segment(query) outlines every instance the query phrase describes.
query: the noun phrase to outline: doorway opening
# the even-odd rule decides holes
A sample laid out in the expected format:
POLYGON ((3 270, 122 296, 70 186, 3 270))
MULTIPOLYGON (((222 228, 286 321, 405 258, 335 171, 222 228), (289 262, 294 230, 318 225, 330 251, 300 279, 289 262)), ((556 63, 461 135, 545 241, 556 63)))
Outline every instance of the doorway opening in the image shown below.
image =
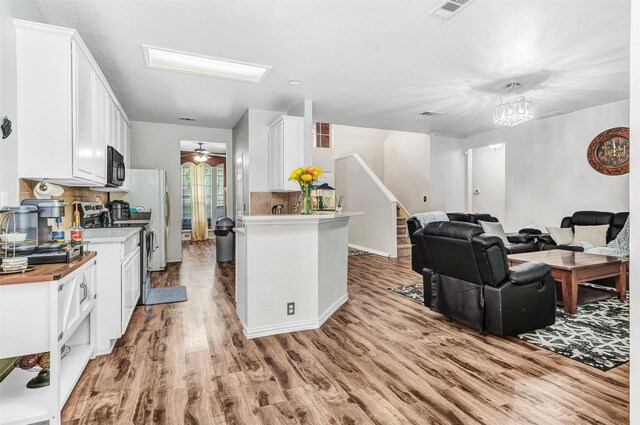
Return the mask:
POLYGON ((213 238, 213 233, 217 219, 227 216, 226 146, 227 145, 223 143, 192 141, 180 141, 181 183, 181 213, 182 241, 199 241, 213 238))

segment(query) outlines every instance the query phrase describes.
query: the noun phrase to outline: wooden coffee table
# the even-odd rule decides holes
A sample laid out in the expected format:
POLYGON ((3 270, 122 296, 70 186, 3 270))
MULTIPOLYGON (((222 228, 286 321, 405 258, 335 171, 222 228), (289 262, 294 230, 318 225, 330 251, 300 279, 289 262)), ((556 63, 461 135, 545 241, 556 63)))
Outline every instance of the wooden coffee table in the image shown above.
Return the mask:
POLYGON ((615 277, 616 289, 620 300, 624 301, 626 297, 626 273, 628 260, 615 257, 556 249, 555 250, 541 251, 518 254, 508 255, 509 266, 534 261, 546 263, 551 266, 553 279, 561 284, 564 307, 564 311, 571 314, 575 313, 577 308, 578 282, 584 282, 611 277, 615 277))

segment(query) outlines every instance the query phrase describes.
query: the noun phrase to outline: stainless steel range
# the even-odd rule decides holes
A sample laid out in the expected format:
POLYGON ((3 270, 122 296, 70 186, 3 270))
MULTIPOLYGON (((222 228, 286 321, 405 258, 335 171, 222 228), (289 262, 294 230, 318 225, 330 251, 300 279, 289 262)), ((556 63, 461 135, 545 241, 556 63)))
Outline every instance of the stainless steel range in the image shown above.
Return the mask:
POLYGON ((95 202, 83 202, 79 204, 79 209, 81 220, 81 226, 86 229, 112 228, 127 227, 140 227, 140 254, 141 262, 140 267, 141 275, 140 273, 141 294, 137 304, 146 304, 151 286, 151 261, 154 252, 158 247, 154 231, 150 225, 150 220, 137 220, 125 219, 113 220, 111 212, 100 204, 95 202))

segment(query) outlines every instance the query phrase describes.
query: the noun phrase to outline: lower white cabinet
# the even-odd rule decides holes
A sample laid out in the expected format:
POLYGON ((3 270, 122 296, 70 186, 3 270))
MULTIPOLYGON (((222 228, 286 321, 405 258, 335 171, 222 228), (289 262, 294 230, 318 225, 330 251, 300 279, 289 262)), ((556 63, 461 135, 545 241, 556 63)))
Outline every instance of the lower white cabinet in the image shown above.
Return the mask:
POLYGON ((92 255, 75 261, 85 262, 77 269, 60 279, 29 283, 0 284, 0 358, 12 357, 45 352, 50 352, 50 386, 38 389, 26 389, 26 383, 37 375, 15 368, 0 384, 0 424, 28 424, 47 421, 52 424, 59 424, 61 410, 89 361, 95 355, 97 314, 95 307, 98 297, 95 286, 97 259, 92 255))
POLYGON ((140 250, 136 249, 122 264, 122 268, 121 272, 122 278, 122 287, 121 308, 122 314, 121 323, 121 334, 124 334, 140 295, 140 250))
POLYGON ((97 252, 100 259, 97 271, 97 291, 102 294, 98 302, 97 354, 101 355, 110 353, 117 339, 123 335, 127 328, 140 295, 140 249, 139 231, 135 229, 113 229, 122 233, 128 232, 125 236, 117 237, 109 237, 109 229, 98 229, 90 232, 85 230, 85 239, 89 244, 89 250, 97 252), (101 232, 106 236, 100 237, 101 232))

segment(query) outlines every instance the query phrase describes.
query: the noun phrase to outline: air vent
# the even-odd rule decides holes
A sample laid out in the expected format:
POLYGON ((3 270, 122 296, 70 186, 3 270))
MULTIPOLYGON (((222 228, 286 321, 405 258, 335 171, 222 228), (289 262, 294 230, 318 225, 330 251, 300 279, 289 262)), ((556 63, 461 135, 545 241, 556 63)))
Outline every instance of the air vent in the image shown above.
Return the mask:
POLYGON ((186 121, 196 121, 196 119, 191 117, 179 117, 179 120, 186 121))
POLYGON ((439 116, 443 114, 443 112, 430 111, 427 111, 419 113, 419 115, 429 117, 439 116))
POLYGON ((449 20, 453 16, 459 12, 470 4, 476 0, 446 0, 430 12, 429 15, 443 20, 449 20))

